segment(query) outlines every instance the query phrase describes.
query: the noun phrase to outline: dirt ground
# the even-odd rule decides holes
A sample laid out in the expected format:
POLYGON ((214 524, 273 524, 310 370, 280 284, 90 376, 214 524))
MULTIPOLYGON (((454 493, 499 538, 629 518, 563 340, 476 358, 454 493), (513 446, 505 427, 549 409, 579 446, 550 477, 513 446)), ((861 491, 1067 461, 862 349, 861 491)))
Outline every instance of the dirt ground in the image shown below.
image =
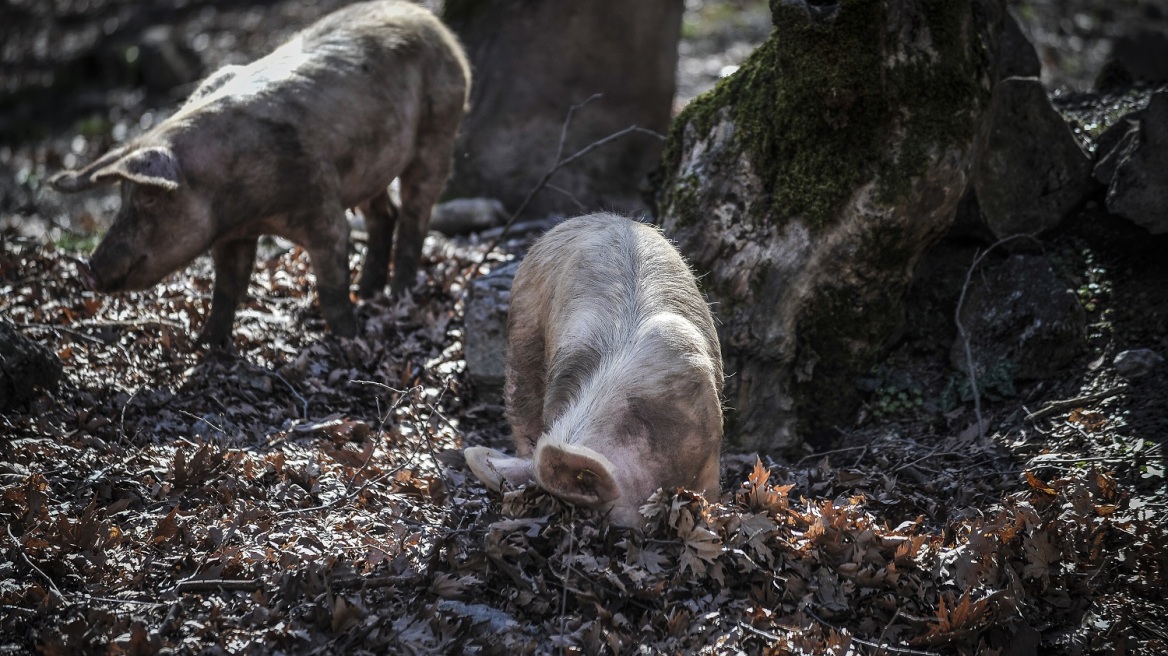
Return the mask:
MULTIPOLYGON (((1044 244, 1089 312, 1090 330, 1082 356, 1058 378, 1027 383, 983 403, 984 435, 968 399, 944 405, 953 308, 969 263, 984 245, 956 239, 942 243, 929 289, 915 288, 905 337, 893 346, 865 407, 830 446, 784 458, 725 453, 721 502, 711 504, 685 491, 662 491, 645 506, 647 528, 631 532, 531 488, 490 494, 469 475, 459 451, 465 445, 507 441, 502 407, 480 400, 466 374, 462 351, 464 291, 485 248, 478 237, 429 237, 423 261, 424 282, 408 300, 376 299, 358 306, 363 337, 344 341, 326 333, 312 299, 313 274, 301 249, 265 239, 230 355, 205 353, 192 342, 208 309, 212 268, 205 257, 148 292, 106 296, 84 290, 76 266, 111 213, 108 194, 64 199, 43 191, 40 181, 63 165, 87 159, 164 116, 178 95, 90 90, 91 105, 47 115, 36 137, 0 149, 0 316, 49 349, 64 366, 61 388, 0 416, 0 654, 559 653, 1155 654, 1168 652, 1168 490, 1165 485, 1168 366, 1127 381, 1111 365, 1115 354, 1133 347, 1168 352, 1168 238, 1150 236, 1089 204, 1044 244)), ((247 57, 331 5, 327 2, 235 3, 190 1, 157 9, 178 27, 202 58, 247 57)), ((694 94, 737 61, 732 52, 760 36, 750 2, 727 14, 712 3, 700 10, 732 27, 724 34, 704 23, 688 23, 681 89, 694 94)), ((95 21, 129 20, 129 2, 71 2, 48 33, 83 52, 95 21)), ((509 260, 527 245, 526 238, 504 243, 489 262, 509 260)), ((36 37, 4 54, 37 52, 36 37)), ((355 272, 365 249, 358 242, 351 257, 355 272)))

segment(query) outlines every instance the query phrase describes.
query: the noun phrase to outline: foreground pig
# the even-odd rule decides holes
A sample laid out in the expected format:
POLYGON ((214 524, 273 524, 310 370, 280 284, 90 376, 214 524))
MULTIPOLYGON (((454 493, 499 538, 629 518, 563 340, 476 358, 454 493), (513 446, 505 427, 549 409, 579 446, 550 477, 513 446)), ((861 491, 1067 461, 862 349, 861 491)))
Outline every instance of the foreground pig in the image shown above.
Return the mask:
POLYGON ((353 337, 357 328, 349 295, 347 207, 363 207, 370 241, 357 292, 369 297, 386 286, 396 213, 387 193, 389 182, 400 176, 401 203, 392 292, 399 295, 413 286, 431 209, 448 176, 455 135, 466 105, 470 76, 467 61, 454 36, 430 12, 406 2, 383 1, 350 5, 325 17, 250 66, 230 66, 208 77, 178 112, 142 136, 110 152, 83 169, 59 174, 51 183, 61 191, 78 191, 107 180, 122 182, 122 209, 89 262, 92 287, 101 292, 146 289, 210 248, 214 260, 215 283, 210 312, 201 339, 213 346, 229 344, 236 307, 247 290, 260 234, 277 234, 302 246, 310 256, 317 281, 321 312, 334 334, 353 337))
POLYGON ((628 526, 640 525, 639 508, 657 488, 687 487, 715 500, 719 493, 719 454, 722 435, 721 392, 724 374, 712 316, 685 261, 656 229, 609 213, 571 219, 550 231, 534 245, 516 273, 511 293, 505 397, 518 457, 482 447, 466 448, 465 457, 474 474, 491 488, 536 482, 549 492, 574 503, 609 509, 612 523, 628 526))

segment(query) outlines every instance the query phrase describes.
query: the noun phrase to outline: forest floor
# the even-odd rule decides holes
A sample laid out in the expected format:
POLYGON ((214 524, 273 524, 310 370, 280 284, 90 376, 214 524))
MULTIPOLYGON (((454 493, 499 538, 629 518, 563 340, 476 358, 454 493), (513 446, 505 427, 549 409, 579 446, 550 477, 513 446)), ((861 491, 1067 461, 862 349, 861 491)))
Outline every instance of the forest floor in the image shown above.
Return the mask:
MULTIPOLYGON (((1168 366, 1129 382, 1117 374, 1111 358, 1129 347, 1168 351, 1168 239, 1148 236, 1089 206, 1042 247, 1060 259, 1092 322, 1082 356, 1059 378, 1000 390, 981 403, 982 432, 971 399, 942 405, 955 296, 978 245, 952 240, 950 267, 919 306, 928 315, 891 351, 865 407, 832 444, 781 460, 729 451, 723 456, 723 499, 713 504, 685 491, 663 490, 645 506, 645 531, 621 529, 532 488, 491 494, 471 477, 459 453, 463 445, 507 442, 502 407, 480 400, 467 377, 462 353, 464 292, 485 248, 478 237, 427 238, 422 282, 409 299, 365 301, 358 308, 362 337, 344 341, 325 332, 312 298, 313 274, 301 249, 265 240, 229 355, 203 352, 192 342, 209 306, 212 267, 204 257, 148 292, 106 296, 84 290, 76 266, 109 214, 108 197, 53 198, 37 182, 69 160, 86 161, 167 105, 140 97, 46 131, 43 138, 4 150, 0 212, 0 316, 55 353, 65 369, 61 387, 0 418, 0 654, 575 653, 1144 654, 1168 653, 1168 491, 1165 486, 1168 366)), ((279 35, 264 12, 255 24, 225 10, 192 17, 279 35)), ((490 256, 494 264, 522 252, 527 242, 516 238, 490 256)), ((732 58, 692 67, 720 73, 732 58)), ((324 3, 281 3, 323 10, 324 3)))

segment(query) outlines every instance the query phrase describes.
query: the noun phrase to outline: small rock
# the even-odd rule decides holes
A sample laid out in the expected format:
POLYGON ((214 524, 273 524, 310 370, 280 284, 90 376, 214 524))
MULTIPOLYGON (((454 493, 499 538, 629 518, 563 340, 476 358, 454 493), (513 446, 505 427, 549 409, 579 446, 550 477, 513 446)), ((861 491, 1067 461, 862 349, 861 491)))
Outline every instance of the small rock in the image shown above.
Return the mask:
POLYGON ((1007 10, 1004 16, 997 62, 997 81, 1011 77, 1038 77, 1041 73, 1041 64, 1034 47, 1022 31, 1019 24, 1012 11, 1007 10))
POLYGON ((1105 202, 1109 211, 1124 217, 1156 234, 1168 233, 1168 161, 1168 91, 1162 91, 1153 95, 1146 109, 1123 119, 1103 136, 1098 160, 1093 175, 1109 184, 1105 202), (1102 148, 1105 144, 1109 148, 1105 153, 1102 148))
POLYGON ((1036 78, 1007 78, 996 85, 990 106, 983 120, 978 149, 973 166, 973 185, 985 223, 996 239, 1018 234, 1034 234, 1054 228, 1093 191, 1090 158, 1075 139, 1066 123, 1053 107, 1042 84, 1036 78))
POLYGON ((435 207, 431 218, 430 229, 450 236, 490 228, 503 223, 507 217, 507 212, 501 201, 491 198, 464 198, 441 203, 435 207))
MULTIPOLYGON (((1085 315, 1066 283, 1055 273, 1046 257, 1041 255, 1015 255, 983 274, 974 276, 962 308, 961 319, 968 335, 976 369, 980 376, 1007 363, 1016 366, 1015 377, 1019 379, 1040 379, 1058 376, 1083 348, 1086 323, 1085 315)), ((951 348, 950 359, 954 367, 965 372, 968 368, 963 341, 958 337, 951 348)))
POLYGON ((470 287, 465 315, 465 333, 464 344, 467 370, 480 399, 490 402, 501 402, 505 375, 507 340, 506 326, 510 299, 510 290, 519 261, 508 263, 473 281, 470 287))
POLYGON ((1126 378, 1132 379, 1141 377, 1150 373, 1153 369, 1164 361, 1164 357, 1149 349, 1134 349, 1121 352, 1115 358, 1113 363, 1118 373, 1126 378))

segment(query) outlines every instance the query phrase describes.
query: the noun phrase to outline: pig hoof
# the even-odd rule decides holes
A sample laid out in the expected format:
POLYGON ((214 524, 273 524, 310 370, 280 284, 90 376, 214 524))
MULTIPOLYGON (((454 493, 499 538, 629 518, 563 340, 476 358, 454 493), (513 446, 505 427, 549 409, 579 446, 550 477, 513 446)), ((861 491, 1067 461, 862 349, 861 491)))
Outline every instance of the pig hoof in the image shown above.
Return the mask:
POLYGON ((232 340, 226 336, 202 333, 197 340, 197 344, 203 347, 210 352, 227 353, 232 352, 234 345, 232 340))

